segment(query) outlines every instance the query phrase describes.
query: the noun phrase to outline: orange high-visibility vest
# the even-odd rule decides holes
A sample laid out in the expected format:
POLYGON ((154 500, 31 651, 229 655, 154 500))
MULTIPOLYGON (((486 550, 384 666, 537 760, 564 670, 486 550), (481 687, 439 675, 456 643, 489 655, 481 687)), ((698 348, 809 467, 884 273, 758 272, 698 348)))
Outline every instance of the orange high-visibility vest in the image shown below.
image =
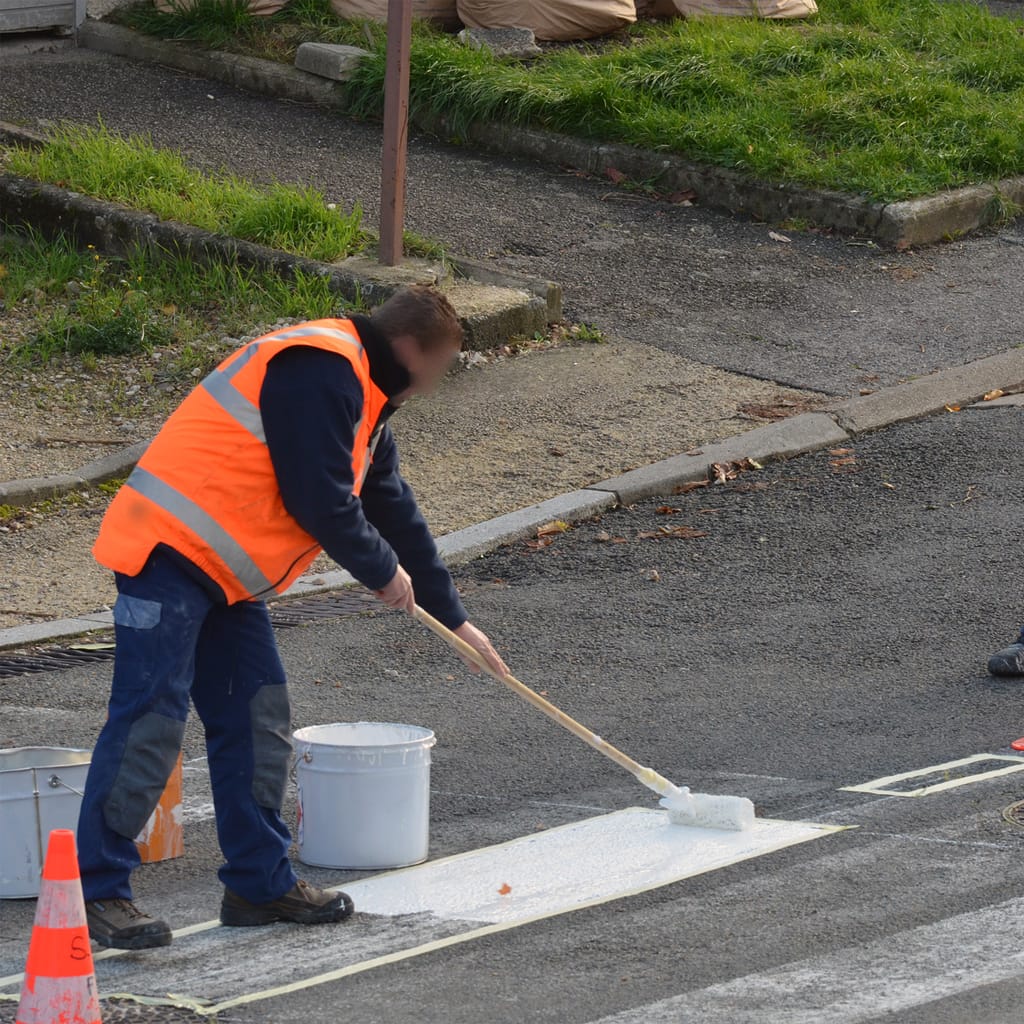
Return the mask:
POLYGON ((285 591, 321 551, 320 546, 285 509, 265 438, 258 402, 269 360, 289 346, 306 345, 334 352, 350 360, 363 389, 363 404, 352 453, 353 491, 358 496, 372 460, 371 436, 388 398, 371 380, 367 356, 351 321, 328 318, 272 332, 237 350, 208 375, 169 418, 109 506, 92 553, 103 566, 127 575, 138 575, 156 544, 164 543, 183 554, 221 586, 229 603, 285 591))

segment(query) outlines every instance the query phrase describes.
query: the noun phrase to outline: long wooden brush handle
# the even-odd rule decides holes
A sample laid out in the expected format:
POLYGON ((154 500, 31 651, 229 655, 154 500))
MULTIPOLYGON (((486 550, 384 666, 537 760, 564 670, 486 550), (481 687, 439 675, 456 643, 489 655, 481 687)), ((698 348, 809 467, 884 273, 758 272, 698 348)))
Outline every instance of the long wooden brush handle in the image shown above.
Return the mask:
POLYGON ((663 796, 667 796, 678 792, 678 787, 649 767, 643 766, 587 728, 520 681, 510 673, 504 674, 495 671, 478 651, 447 627, 416 604, 413 616, 486 673, 507 686, 558 724, 572 733, 591 747, 612 760, 631 773, 644 785, 663 796))

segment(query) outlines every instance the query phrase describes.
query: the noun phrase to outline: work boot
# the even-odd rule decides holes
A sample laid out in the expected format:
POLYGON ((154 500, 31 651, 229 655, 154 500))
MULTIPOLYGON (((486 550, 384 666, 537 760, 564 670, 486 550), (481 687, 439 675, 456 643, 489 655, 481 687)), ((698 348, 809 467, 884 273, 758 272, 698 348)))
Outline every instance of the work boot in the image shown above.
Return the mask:
POLYGON ((274 901, 261 904, 253 904, 225 888, 220 917, 221 923, 226 926, 245 927, 264 925, 280 921, 308 924, 338 922, 350 916, 354 910, 354 903, 345 892, 321 890, 301 880, 292 889, 274 901))
POLYGON ((139 909, 128 899, 114 898, 89 901, 85 903, 89 933, 91 938, 102 946, 122 949, 135 950, 169 945, 173 939, 168 923, 151 917, 139 909))
POLYGON ((988 662, 988 670, 991 674, 999 676, 1024 676, 1024 642, 1018 641, 992 655, 988 662))

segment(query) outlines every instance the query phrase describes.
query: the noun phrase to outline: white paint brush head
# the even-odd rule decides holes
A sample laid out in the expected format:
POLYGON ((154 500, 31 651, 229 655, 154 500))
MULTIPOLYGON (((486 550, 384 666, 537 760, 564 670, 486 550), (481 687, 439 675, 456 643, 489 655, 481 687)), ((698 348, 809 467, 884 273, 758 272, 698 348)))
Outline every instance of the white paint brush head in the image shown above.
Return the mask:
POLYGON ((752 828, 755 821, 754 805, 748 798, 691 793, 687 787, 677 788, 675 792, 665 796, 659 801, 668 813, 669 821, 673 824, 726 830, 741 831, 752 828))

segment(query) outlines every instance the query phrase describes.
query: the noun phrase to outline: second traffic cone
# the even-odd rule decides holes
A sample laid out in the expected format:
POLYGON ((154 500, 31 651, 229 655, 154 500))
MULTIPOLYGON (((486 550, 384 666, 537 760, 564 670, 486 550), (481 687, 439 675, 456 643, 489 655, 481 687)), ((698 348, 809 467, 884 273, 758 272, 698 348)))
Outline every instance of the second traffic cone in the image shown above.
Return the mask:
POLYGON ((101 1018, 86 916, 73 831, 57 828, 50 833, 18 1010, 15 1024, 101 1024, 101 1018))

